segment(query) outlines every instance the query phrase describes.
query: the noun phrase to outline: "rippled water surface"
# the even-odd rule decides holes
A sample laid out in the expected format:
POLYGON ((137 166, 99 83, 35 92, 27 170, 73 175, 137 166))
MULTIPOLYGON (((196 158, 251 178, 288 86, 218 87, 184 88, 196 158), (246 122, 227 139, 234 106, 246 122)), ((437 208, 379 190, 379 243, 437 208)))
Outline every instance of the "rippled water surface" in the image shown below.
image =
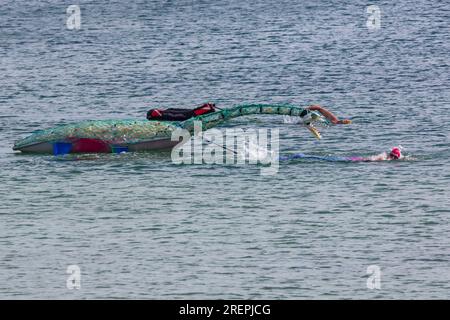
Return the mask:
POLYGON ((381 29, 371 32, 366 26, 368 2, 360 1, 210 1, 76 1, 81 9, 81 30, 66 29, 66 10, 71 1, 1 1, 0 14, 0 298, 82 298, 251 298, 285 299, 378 298, 448 298, 450 287, 449 149, 450 95, 450 10, 445 1, 377 1, 381 9, 381 29), (283 124, 283 118, 273 116, 238 118, 228 125, 246 128, 276 128, 280 130, 280 153, 299 152, 322 155, 374 155, 400 143, 415 160, 379 163, 333 163, 296 160, 280 163, 278 175, 260 176, 260 166, 173 165, 168 152, 104 155, 99 157, 56 159, 52 156, 23 155, 12 152, 13 142, 37 129, 85 119, 142 118, 151 106, 187 107, 214 100, 222 108, 242 103, 290 103, 302 106, 317 103, 328 107, 340 116, 352 118, 354 125, 324 129, 322 141, 315 140, 303 127, 283 124), (75 264, 81 268, 81 290, 66 289, 66 267, 75 264), (381 289, 368 290, 366 269, 372 264, 381 268, 381 289))

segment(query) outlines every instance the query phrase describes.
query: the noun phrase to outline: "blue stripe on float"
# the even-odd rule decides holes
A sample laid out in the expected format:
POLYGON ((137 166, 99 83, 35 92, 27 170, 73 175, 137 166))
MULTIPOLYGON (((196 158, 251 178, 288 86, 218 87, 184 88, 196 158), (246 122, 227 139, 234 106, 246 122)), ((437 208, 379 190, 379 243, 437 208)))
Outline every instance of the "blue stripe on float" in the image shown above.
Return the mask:
POLYGON ((111 149, 113 153, 117 153, 118 154, 124 152, 128 152, 129 150, 128 151, 128 146, 112 146, 111 149))
POLYGON ((70 153, 70 152, 72 148, 72 143, 59 142, 55 142, 54 144, 53 142, 53 154, 56 155, 64 155, 70 153))

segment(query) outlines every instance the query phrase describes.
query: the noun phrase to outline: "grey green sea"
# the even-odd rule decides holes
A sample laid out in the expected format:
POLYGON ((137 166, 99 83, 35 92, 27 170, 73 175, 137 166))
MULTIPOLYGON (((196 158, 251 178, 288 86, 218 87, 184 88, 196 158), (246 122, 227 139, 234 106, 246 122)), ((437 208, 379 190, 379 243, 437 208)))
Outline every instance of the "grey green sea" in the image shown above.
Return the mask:
POLYGON ((73 1, 1 0, 0 13, 0 299, 448 299, 450 290, 450 6, 444 1, 283 1, 215 1, 197 0, 125 1, 85 0, 73 1), (51 155, 21 154, 12 150, 13 143, 36 130, 84 120, 141 118, 153 107, 193 107, 209 100, 224 108, 247 103, 323 105, 341 117, 353 119, 352 125, 325 128, 319 141, 302 127, 284 123, 280 116, 251 116, 234 119, 221 127, 279 129, 280 154, 301 153, 325 156, 374 155, 400 144, 410 160, 366 163, 344 163, 297 160, 281 161, 277 175, 261 176, 259 165, 173 164, 169 151, 99 155, 94 157, 60 159, 51 155), (66 24, 69 5, 79 5, 81 17, 80 29, 69 30, 66 24), (381 9, 379 29, 368 28, 367 5, 375 4, 381 9), (76 264, 81 272, 80 289, 69 289, 67 267, 76 264), (380 288, 368 288, 368 266, 378 266, 380 288))

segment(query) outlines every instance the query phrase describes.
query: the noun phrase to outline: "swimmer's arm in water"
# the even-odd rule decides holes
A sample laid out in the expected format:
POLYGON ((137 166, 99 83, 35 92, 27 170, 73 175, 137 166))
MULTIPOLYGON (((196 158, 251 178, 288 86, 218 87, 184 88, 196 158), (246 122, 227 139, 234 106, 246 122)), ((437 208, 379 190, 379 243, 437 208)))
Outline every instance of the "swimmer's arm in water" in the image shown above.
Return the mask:
POLYGON ((306 108, 312 111, 317 111, 319 112, 330 121, 334 124, 349 124, 352 122, 349 119, 339 120, 337 116, 336 116, 331 112, 323 107, 322 107, 318 105, 313 105, 306 108))
POLYGON ((372 162, 381 161, 390 160, 386 153, 385 152, 380 154, 366 157, 361 157, 355 156, 344 158, 350 161, 357 162, 372 162))
POLYGON ((368 161, 381 161, 390 160, 386 152, 383 152, 383 153, 376 155, 368 157, 368 161))

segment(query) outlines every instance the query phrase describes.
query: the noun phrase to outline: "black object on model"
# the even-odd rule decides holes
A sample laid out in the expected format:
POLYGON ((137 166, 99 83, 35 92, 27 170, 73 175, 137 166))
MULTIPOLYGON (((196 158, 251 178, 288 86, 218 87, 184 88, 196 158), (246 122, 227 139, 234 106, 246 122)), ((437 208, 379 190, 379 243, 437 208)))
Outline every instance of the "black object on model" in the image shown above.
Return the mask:
POLYGON ((152 109, 147 112, 147 120, 178 121, 183 121, 193 117, 217 111, 215 110, 215 104, 211 103, 206 103, 201 106, 197 108, 193 109, 171 108, 163 110, 164 109, 152 109))

